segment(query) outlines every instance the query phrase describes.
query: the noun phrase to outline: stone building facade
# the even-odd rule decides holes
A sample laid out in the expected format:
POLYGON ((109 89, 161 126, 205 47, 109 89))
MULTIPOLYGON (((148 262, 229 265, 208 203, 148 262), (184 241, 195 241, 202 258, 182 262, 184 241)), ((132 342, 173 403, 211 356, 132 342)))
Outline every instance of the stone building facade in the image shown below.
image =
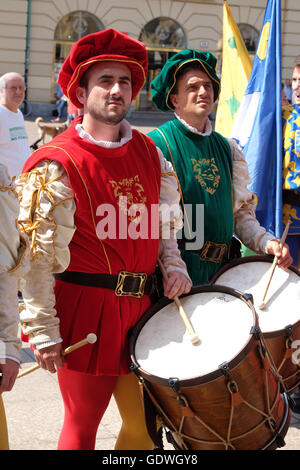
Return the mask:
MULTIPOLYGON (((68 53, 73 42, 88 33, 107 28, 114 28, 144 42, 147 46, 149 57, 149 72, 146 84, 134 106, 138 109, 148 109, 152 106, 149 94, 149 84, 169 56, 186 47, 201 50, 209 50, 218 56, 220 69, 222 49, 222 42, 223 0, 191 0, 187 1, 165 0, 0 0, 0 74, 10 71, 16 71, 25 76, 27 87, 27 99, 34 104, 48 104, 55 101, 56 77, 62 62, 68 53)), ((300 0, 282 0, 282 80, 291 76, 293 58, 300 53, 300 0)), ((254 54, 263 19, 267 0, 228 0, 232 14, 241 31, 250 54, 254 54)))

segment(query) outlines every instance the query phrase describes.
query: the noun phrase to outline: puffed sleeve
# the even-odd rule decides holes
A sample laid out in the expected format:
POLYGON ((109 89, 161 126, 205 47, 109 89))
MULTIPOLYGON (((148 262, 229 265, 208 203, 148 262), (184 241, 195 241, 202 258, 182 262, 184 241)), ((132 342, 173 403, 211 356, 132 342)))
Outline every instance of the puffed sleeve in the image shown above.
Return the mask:
POLYGON ((13 184, 8 175, 6 168, 2 165, 0 165, 0 189, 1 193, 0 204, 1 221, 0 240, 0 272, 5 272, 15 267, 18 263, 18 254, 20 242, 20 239, 16 224, 17 220, 19 207, 18 198, 13 184))
POLYGON ((274 236, 266 231, 265 227, 262 227, 256 218, 255 211, 257 204, 257 200, 256 195, 249 190, 248 186, 251 182, 248 170, 248 166, 242 151, 234 140, 229 140, 233 159, 233 208, 235 228, 235 234, 245 246, 258 253, 266 253, 266 247, 269 240, 273 240, 274 236))
POLYGON ((171 163, 166 160, 159 148, 157 149, 161 165, 161 176, 160 205, 159 209, 160 219, 160 234, 159 255, 168 275, 171 271, 176 271, 182 274, 188 279, 190 280, 185 263, 181 258, 177 243, 176 234, 183 226, 183 217, 179 202, 180 202, 180 195, 178 189, 178 183, 176 174, 171 163))
POLYGON ((9 358, 19 361, 19 353, 21 346, 21 342, 18 336, 18 325, 19 321, 18 306, 18 278, 26 269, 26 238, 21 236, 17 228, 17 221, 19 206, 17 195, 13 182, 9 178, 6 168, 0 164, 0 216, 1 220, 0 229, 0 361, 9 358))
POLYGON ((20 202, 19 227, 29 238, 30 258, 30 268, 22 282, 22 290, 24 305, 20 313, 21 324, 24 334, 28 334, 30 342, 37 345, 55 341, 60 339, 59 322, 55 308, 54 281, 53 273, 63 271, 68 267, 70 260, 70 255, 68 246, 73 236, 75 229, 74 220, 75 204, 74 195, 70 186, 67 175, 62 165, 57 162, 44 160, 28 173, 21 175, 16 182, 20 202))

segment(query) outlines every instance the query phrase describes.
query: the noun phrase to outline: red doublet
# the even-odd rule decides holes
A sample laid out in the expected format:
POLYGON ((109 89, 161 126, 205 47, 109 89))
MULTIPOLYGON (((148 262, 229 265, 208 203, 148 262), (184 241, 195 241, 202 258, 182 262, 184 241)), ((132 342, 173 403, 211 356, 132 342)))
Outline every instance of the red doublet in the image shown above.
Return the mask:
MULTIPOLYGON (((160 189, 160 163, 155 146, 150 139, 134 130, 132 139, 121 147, 113 149, 101 147, 80 138, 74 126, 83 118, 79 117, 75 119, 69 129, 33 153, 24 166, 24 172, 28 172, 41 160, 55 160, 63 165, 68 175, 71 186, 75 196, 76 208, 74 219, 76 230, 69 246, 71 258, 68 270, 92 273, 105 273, 116 274, 121 270, 151 274, 155 269, 158 253, 159 236, 152 234, 155 223, 158 232, 158 208, 160 189), (103 230, 106 227, 112 237, 104 239, 103 230), (142 213, 136 212, 136 204, 142 204, 142 213), (131 235, 124 232, 124 220, 131 235), (138 237, 139 227, 143 235, 138 237), (148 233, 144 232, 148 226, 148 233)), ((60 329, 64 347, 79 341, 92 331, 97 335, 98 341, 93 345, 84 346, 66 357, 67 368, 97 375, 120 375, 128 372, 127 333, 150 305, 150 299, 146 294, 140 299, 116 296, 113 290, 76 285, 56 280, 55 290, 57 315, 60 319, 60 329)))

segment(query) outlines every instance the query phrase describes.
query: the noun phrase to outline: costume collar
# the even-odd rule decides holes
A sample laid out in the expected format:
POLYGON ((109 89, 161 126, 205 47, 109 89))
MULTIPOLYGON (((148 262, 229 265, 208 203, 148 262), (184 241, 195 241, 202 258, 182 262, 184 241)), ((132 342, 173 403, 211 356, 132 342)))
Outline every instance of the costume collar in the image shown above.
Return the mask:
POLYGON ((127 143, 128 141, 132 139, 132 130, 130 124, 124 118, 120 125, 120 133, 121 139, 117 142, 103 141, 99 141, 95 140, 92 136, 83 129, 82 123, 78 123, 75 128, 78 134, 82 139, 99 146, 107 148, 117 148, 121 147, 127 143))
POLYGON ((203 133, 201 132, 196 128, 191 126, 182 119, 175 113, 174 112, 175 117, 190 131, 196 134, 203 136, 209 136, 212 132, 212 127, 211 122, 207 117, 206 125, 205 123, 205 128, 203 133))

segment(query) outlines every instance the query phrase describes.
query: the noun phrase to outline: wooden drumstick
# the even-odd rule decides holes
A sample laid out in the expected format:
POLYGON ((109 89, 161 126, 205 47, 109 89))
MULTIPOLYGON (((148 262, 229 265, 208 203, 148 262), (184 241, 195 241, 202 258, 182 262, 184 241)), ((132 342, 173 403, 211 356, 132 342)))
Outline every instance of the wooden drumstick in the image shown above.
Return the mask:
MULTIPOLYGON (((62 353, 62 355, 66 355, 83 346, 87 344, 92 344, 96 342, 97 340, 97 336, 93 333, 91 333, 87 335, 87 337, 80 341, 66 348, 62 353)), ((19 373, 17 377, 18 378, 22 377, 40 368, 39 364, 35 364, 35 365, 19 373)))
MULTIPOLYGON (((258 307, 261 310, 263 310, 265 306, 264 300, 265 300, 274 272, 278 262, 278 258, 275 256, 271 267, 269 277, 261 303, 258 307)), ((288 232, 291 221, 289 220, 286 226, 281 239, 280 242, 280 247, 282 248, 285 242, 288 232)))
MULTIPOLYGON (((192 343, 192 344, 196 344, 200 343, 200 340, 193 327, 185 312, 179 299, 178 296, 174 296, 174 302, 175 302, 178 309, 180 315, 182 319, 189 334, 189 338, 192 343)), ((160 259, 158 259, 158 263, 160 267, 163 277, 165 281, 168 281, 168 276, 166 271, 160 259)))

